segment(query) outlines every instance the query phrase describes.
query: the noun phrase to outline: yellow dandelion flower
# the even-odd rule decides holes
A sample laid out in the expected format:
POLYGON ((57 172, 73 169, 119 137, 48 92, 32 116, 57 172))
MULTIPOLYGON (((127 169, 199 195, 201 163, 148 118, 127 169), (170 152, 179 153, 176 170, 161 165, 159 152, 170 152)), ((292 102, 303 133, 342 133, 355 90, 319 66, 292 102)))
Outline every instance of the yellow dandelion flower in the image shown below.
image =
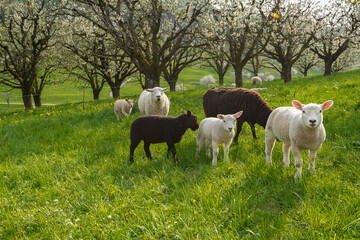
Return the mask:
POLYGON ((122 204, 121 207, 125 207, 125 204, 122 204))
POLYGON ((196 201, 194 198, 193 200, 194 204, 196 201))
POLYGON ((114 191, 113 191, 109 194, 114 194, 116 192, 114 191))

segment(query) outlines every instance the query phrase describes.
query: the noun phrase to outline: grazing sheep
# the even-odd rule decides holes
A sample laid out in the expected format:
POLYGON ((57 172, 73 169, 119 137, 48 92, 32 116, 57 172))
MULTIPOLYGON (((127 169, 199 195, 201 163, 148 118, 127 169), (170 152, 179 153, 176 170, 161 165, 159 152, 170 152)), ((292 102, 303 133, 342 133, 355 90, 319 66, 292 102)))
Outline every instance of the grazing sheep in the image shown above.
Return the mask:
POLYGON ((118 121, 121 114, 124 114, 128 118, 132 110, 134 103, 137 100, 135 99, 131 100, 125 99, 118 99, 114 104, 114 111, 118 121))
POLYGON ((260 77, 256 76, 254 76, 251 80, 251 85, 261 85, 262 81, 260 77))
POLYGON ((210 150, 210 145, 212 145, 213 151, 213 158, 212 163, 215 167, 217 165, 218 147, 219 144, 224 144, 224 159, 228 161, 229 148, 231 144, 235 133, 234 134, 235 123, 237 118, 240 117, 243 112, 241 111, 234 114, 230 114, 226 115, 218 114, 216 118, 212 117, 204 119, 200 124, 199 130, 197 136, 197 148, 196 155, 198 155, 202 147, 204 139, 206 139, 206 153, 208 157, 211 157, 210 150))
POLYGON ((295 176, 295 180, 301 177, 302 165, 301 150, 309 150, 309 171, 313 172, 315 168, 315 160, 316 154, 325 139, 326 135, 325 129, 322 122, 323 118, 322 111, 328 109, 332 106, 333 102, 332 100, 327 101, 322 104, 315 104, 311 103, 306 105, 301 104, 298 100, 293 100, 292 103, 294 107, 280 107, 274 110, 270 115, 267 122, 265 138, 266 144, 266 163, 272 165, 272 152, 276 139, 283 142, 283 160, 286 167, 289 167, 290 162, 289 155, 289 149, 291 146, 291 151, 294 157, 295 165, 297 169, 295 176))
POLYGON ((149 159, 152 159, 151 153, 149 148, 151 143, 157 143, 166 142, 168 147, 167 156, 171 150, 173 155, 175 163, 177 161, 175 145, 174 144, 179 142, 186 131, 189 128, 194 131, 199 127, 196 116, 189 111, 183 113, 177 117, 163 116, 156 115, 148 116, 142 116, 135 119, 131 125, 130 136, 131 140, 130 151, 130 161, 133 162, 133 157, 135 149, 142 140, 144 141, 144 148, 146 155, 149 159))
POLYGON ((164 92, 168 90, 168 88, 165 88, 155 87, 151 89, 147 89, 142 92, 138 100, 138 106, 141 113, 141 114, 146 115, 162 115, 167 116, 169 111, 170 103, 170 101, 164 92))
POLYGON ((241 130, 244 122, 248 122, 251 128, 252 132, 253 138, 256 139, 255 128, 256 123, 260 125, 265 128, 268 117, 272 111, 272 110, 265 100, 255 91, 242 88, 212 88, 205 93, 203 97, 203 106, 206 117, 215 117, 219 114, 231 114, 242 110, 244 112, 241 117, 237 119, 237 130, 233 141, 237 142, 238 137, 241 130))
POLYGON ((234 88, 237 86, 235 85, 237 84, 233 83, 232 82, 231 87, 235 87, 234 88))

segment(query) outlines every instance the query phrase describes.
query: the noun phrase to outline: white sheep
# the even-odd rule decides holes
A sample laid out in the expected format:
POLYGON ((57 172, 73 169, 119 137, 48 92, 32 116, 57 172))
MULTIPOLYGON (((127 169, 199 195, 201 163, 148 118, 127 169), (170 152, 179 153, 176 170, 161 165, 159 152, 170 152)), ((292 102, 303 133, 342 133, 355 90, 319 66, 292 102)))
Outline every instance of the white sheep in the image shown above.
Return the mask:
POLYGON ((139 110, 143 115, 162 115, 167 116, 169 111, 170 103, 170 101, 164 92, 168 90, 168 88, 165 88, 155 87, 151 89, 147 89, 142 92, 138 100, 138 104, 139 110))
POLYGON ((121 114, 124 114, 128 118, 132 110, 134 103, 137 100, 135 99, 131 100, 125 99, 118 99, 114 104, 114 111, 118 121, 119 119, 121 114))
POLYGON ((231 86, 232 87, 236 88, 234 87, 236 87, 236 83, 232 83, 231 86))
POLYGON ((295 176, 295 180, 301 177, 302 165, 301 150, 309 150, 309 171, 313 172, 315 168, 315 162, 316 154, 325 139, 326 135, 325 129, 323 125, 323 118, 322 111, 328 109, 332 106, 333 102, 332 100, 327 101, 322 104, 316 104, 312 103, 305 105, 294 99, 291 104, 295 107, 279 107, 272 112, 269 117, 266 126, 265 137, 266 147, 265 145, 266 160, 267 164, 272 165, 272 152, 276 139, 283 142, 283 160, 287 168, 290 164, 289 153, 289 149, 291 146, 291 151, 294 157, 294 162, 297 169, 295 176))
POLYGON ((197 145, 196 156, 198 156, 203 144, 204 139, 206 139, 206 152, 207 156, 211 158, 210 145, 212 145, 213 151, 213 156, 212 165, 217 166, 218 146, 220 144, 224 144, 224 159, 228 161, 229 148, 232 142, 234 135, 234 130, 236 123, 236 119, 242 115, 243 111, 241 111, 234 114, 230 114, 226 115, 218 114, 216 118, 212 117, 206 118, 201 122, 197 136, 197 145))
POLYGON ((261 85, 262 81, 260 77, 256 76, 254 76, 251 80, 251 85, 261 85))

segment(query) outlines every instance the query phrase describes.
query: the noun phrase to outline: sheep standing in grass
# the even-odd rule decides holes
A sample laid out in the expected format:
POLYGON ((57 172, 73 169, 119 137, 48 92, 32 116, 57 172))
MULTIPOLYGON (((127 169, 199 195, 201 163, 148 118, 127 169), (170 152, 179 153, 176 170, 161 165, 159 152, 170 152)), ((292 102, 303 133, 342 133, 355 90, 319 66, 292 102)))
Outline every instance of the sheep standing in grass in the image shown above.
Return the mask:
POLYGON ((208 90, 203 97, 203 107, 206 117, 215 117, 219 114, 231 114, 235 112, 241 111, 245 112, 237 120, 237 127, 236 134, 234 138, 234 142, 237 142, 238 137, 241 130, 244 122, 248 122, 251 128, 252 134, 254 139, 256 139, 255 128, 256 123, 260 125, 265 128, 268 117, 272 111, 271 107, 268 104, 256 91, 251 90, 243 88, 212 88, 208 90))
POLYGON ((168 88, 165 88, 155 87, 151 89, 147 89, 142 92, 138 100, 138 104, 139 110, 143 115, 162 115, 167 116, 169 111, 170 103, 170 101, 164 92, 168 90, 168 88))
POLYGON ((256 76, 254 76, 251 80, 251 85, 261 85, 262 81, 260 77, 256 76))
POLYGON ((280 107, 274 110, 270 115, 267 122, 265 138, 266 144, 266 163, 272 165, 272 152, 276 139, 283 141, 283 160, 287 168, 290 164, 289 153, 290 146, 294 159, 295 165, 297 169, 295 176, 295 180, 301 177, 302 165, 301 150, 309 150, 309 171, 313 172, 315 168, 315 160, 316 154, 325 139, 326 135, 325 129, 323 125, 323 117, 322 112, 332 106, 333 102, 331 99, 322 104, 315 104, 311 103, 303 106, 299 101, 295 100, 292 103, 294 107, 280 107))
POLYGON ((146 155, 149 159, 153 159, 150 151, 150 143, 157 143, 166 142, 168 147, 167 155, 171 151, 173 155, 175 163, 177 160, 176 153, 176 149, 174 144, 179 142, 186 131, 189 128, 194 131, 199 127, 196 116, 189 111, 187 113, 183 112, 182 114, 177 117, 163 116, 156 115, 144 116, 139 117, 133 121, 131 125, 130 136, 131 140, 130 151, 130 161, 133 162, 133 157, 135 149, 142 140, 144 141, 144 148, 146 155))
POLYGON ((198 155, 202 147, 204 139, 206 139, 206 155, 211 158, 210 147, 212 144, 213 152, 213 157, 212 164, 217 166, 218 146, 220 144, 224 144, 224 159, 228 161, 229 148, 231 144, 235 133, 234 134, 235 123, 237 118, 240 117, 243 112, 241 111, 234 114, 230 114, 226 115, 218 114, 216 118, 212 117, 204 119, 201 123, 199 129, 197 136, 197 148, 196 155, 198 155))
POLYGON ((114 111, 118 121, 119 119, 121 114, 124 114, 128 118, 132 110, 134 103, 137 100, 135 99, 131 100, 125 99, 118 99, 114 104, 114 111))

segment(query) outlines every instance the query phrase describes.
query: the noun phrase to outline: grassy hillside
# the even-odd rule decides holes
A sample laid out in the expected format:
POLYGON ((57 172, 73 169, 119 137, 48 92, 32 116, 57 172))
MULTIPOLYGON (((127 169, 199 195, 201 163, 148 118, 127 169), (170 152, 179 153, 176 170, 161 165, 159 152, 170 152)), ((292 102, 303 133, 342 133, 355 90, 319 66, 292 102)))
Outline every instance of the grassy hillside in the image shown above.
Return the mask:
MULTIPOLYGON (((273 108, 290 105, 293 98, 305 103, 313 102, 321 103, 329 99, 334 100, 334 105, 324 113, 324 122, 327 132, 327 139, 318 153, 315 174, 307 172, 308 156, 303 152, 304 165, 302 181, 294 183, 295 168, 291 156, 291 167, 287 170, 282 162, 281 143, 276 143, 273 155, 273 167, 266 166, 264 150, 264 129, 257 126, 258 140, 253 140, 249 126, 245 124, 237 144, 232 144, 230 151, 230 161, 224 162, 221 148, 217 166, 213 167, 203 151, 198 159, 195 158, 196 132, 188 130, 180 143, 176 145, 180 164, 174 164, 172 158, 166 159, 166 144, 151 145, 154 161, 146 160, 142 142, 135 151, 135 163, 129 164, 129 128, 133 120, 140 115, 136 105, 129 119, 122 117, 118 122, 113 112, 113 100, 104 98, 99 102, 72 103, 25 112, 21 110, 8 111, 0 113, 0 239, 213 239, 240 239, 244 238, 265 239, 338 239, 360 238, 360 118, 360 70, 323 77, 296 78, 286 86, 282 81, 265 82, 262 86, 268 89, 259 92, 273 108)), ((171 98, 170 115, 175 116, 183 110, 190 110, 198 116, 199 122, 205 117, 202 108, 202 96, 206 89, 200 88, 183 92, 167 93, 171 98)), ((138 96, 138 93, 129 92, 129 96, 138 96)))

